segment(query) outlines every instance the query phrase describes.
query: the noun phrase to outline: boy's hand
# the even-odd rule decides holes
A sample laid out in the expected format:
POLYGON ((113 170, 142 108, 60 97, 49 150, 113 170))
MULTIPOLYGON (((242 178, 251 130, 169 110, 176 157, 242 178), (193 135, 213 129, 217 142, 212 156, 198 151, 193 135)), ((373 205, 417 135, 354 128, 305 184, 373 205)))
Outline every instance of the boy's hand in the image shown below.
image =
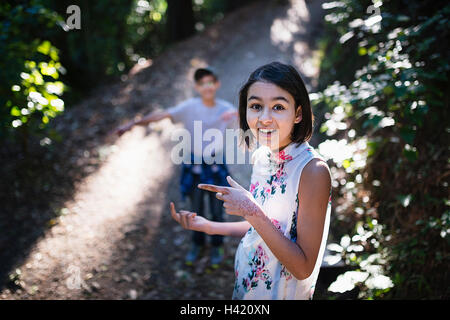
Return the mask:
POLYGON ((117 128, 115 132, 119 137, 132 128, 133 128, 134 124, 135 123, 131 122, 117 128))
POLYGON ((241 186, 228 175, 227 180, 231 187, 225 187, 217 186, 209 184, 199 184, 198 188, 209 191, 216 192, 216 197, 220 200, 224 201, 224 207, 227 214, 236 215, 241 216, 247 219, 247 218, 259 215, 262 211, 258 203, 256 202, 251 193, 241 186))
POLYGON ((210 221, 205 218, 201 216, 197 216, 197 214, 193 212, 182 210, 178 213, 176 212, 174 203, 171 201, 170 206, 171 214, 174 220, 178 222, 184 229, 186 229, 203 232, 208 233, 208 228, 210 221))
POLYGON ((235 111, 226 111, 228 112, 224 112, 221 116, 221 119, 225 121, 231 120, 232 119, 238 115, 239 114, 235 111))

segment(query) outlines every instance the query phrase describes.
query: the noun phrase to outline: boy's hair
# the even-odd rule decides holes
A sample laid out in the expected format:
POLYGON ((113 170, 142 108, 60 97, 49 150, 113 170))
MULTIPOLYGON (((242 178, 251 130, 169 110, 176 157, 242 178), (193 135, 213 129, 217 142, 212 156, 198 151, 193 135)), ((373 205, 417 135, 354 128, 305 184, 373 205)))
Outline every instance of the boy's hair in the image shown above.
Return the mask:
POLYGON ((196 82, 200 81, 203 77, 208 76, 212 76, 216 82, 218 79, 217 75, 215 74, 211 68, 200 68, 196 70, 194 74, 194 78, 195 82, 196 82))
MULTIPOLYGON (((295 102, 295 112, 297 112, 298 106, 302 106, 302 118, 301 122, 295 124, 291 133, 291 141, 295 143, 301 143, 310 140, 313 132, 314 118, 311 107, 309 96, 303 81, 296 69, 292 66, 278 62, 272 62, 258 68, 252 73, 247 81, 241 88, 239 92, 239 121, 240 127, 245 133, 249 128, 246 118, 247 106, 247 98, 249 87, 257 81, 271 83, 285 90, 291 94, 295 102)), ((249 148, 253 142, 251 137, 245 135, 244 141, 249 148)))

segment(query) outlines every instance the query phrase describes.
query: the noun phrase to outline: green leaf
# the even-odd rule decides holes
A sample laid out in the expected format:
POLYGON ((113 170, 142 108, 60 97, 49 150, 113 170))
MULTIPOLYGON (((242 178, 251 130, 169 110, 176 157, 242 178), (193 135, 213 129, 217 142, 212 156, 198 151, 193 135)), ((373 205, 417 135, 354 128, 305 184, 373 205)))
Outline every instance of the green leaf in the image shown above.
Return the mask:
POLYGON ((383 88, 383 93, 388 96, 394 93, 394 89, 393 86, 387 86, 383 88))
POLYGON ((367 156, 369 157, 373 155, 377 150, 380 147, 381 143, 380 141, 372 140, 368 141, 367 142, 367 156))
POLYGON ((403 207, 408 207, 411 202, 411 201, 413 197, 411 194, 407 194, 409 195, 399 195, 396 197, 399 202, 400 202, 403 207))
POLYGON ((359 55, 362 56, 366 55, 368 51, 367 50, 365 47, 359 47, 358 52, 359 55))
POLYGON ((403 140, 408 144, 413 144, 416 134, 416 132, 411 128, 405 127, 400 129, 400 135, 403 140))
POLYGON ((51 47, 51 43, 48 41, 44 41, 38 46, 37 51, 45 55, 48 55, 50 51, 51 47))
POLYGON ((16 106, 15 106, 11 109, 10 114, 13 116, 20 116, 21 114, 21 113, 18 107, 16 106))
POLYGON ((363 130, 364 128, 369 127, 376 128, 382 119, 384 117, 377 115, 374 116, 364 121, 365 122, 362 125, 363 130))
POLYGON ((403 149, 402 153, 407 159, 408 160, 412 162, 416 161, 418 158, 418 150, 417 152, 416 148, 412 149, 404 148, 406 149, 403 149))

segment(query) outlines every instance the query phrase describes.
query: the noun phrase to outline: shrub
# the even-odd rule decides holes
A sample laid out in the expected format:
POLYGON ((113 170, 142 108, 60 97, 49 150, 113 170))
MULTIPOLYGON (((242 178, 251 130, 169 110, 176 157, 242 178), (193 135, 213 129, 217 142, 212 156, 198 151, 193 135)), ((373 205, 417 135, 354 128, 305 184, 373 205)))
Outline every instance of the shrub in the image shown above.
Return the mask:
MULTIPOLYGON (((339 181, 338 192, 346 201, 336 208, 337 224, 347 223, 348 233, 337 249, 362 275, 345 278, 361 288, 360 297, 369 298, 385 297, 398 298, 448 298, 449 281, 446 270, 449 262, 449 236, 450 228, 448 192, 449 169, 448 164, 449 127, 445 119, 449 118, 448 97, 448 77, 450 66, 448 62, 449 5, 444 1, 405 2, 401 1, 362 1, 346 0, 323 5, 331 11, 326 17, 328 34, 339 34, 339 40, 328 44, 327 50, 335 53, 330 58, 339 56, 339 52, 345 52, 345 59, 355 62, 357 69, 352 80, 344 84, 337 81, 312 97, 330 110, 324 115, 327 119, 320 131, 330 137, 319 149, 336 163, 335 175, 339 181), (370 5, 372 10, 381 14, 367 14, 370 5)), ((324 53, 325 65, 336 67, 335 81, 348 70, 336 66, 324 53)))

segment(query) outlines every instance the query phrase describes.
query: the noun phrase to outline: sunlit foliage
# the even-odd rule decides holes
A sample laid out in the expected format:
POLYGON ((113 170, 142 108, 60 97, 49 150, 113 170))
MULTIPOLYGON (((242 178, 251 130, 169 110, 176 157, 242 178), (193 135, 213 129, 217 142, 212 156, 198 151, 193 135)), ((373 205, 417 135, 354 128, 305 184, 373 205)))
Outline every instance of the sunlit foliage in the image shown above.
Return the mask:
POLYGON ((358 285, 360 298, 402 297, 413 298, 448 298, 449 279, 447 273, 449 260, 450 228, 450 214, 448 198, 449 169, 448 164, 448 145, 450 129, 448 125, 448 78, 450 67, 448 57, 448 45, 450 5, 444 1, 407 2, 403 1, 360 1, 346 0, 323 4, 326 10, 327 32, 321 44, 323 61, 322 66, 322 83, 332 83, 312 97, 316 103, 326 105, 325 121, 320 131, 330 138, 319 146, 321 152, 334 162, 334 186, 344 200, 336 208, 337 218, 334 225, 342 237, 340 244, 332 245, 330 249, 340 253, 355 270, 341 276, 329 289, 336 292, 350 290, 358 285))
MULTIPOLYGON (((64 102, 61 97, 66 87, 60 79, 60 74, 66 72, 60 62, 59 51, 52 43, 44 38, 39 37, 35 34, 36 30, 52 29, 62 20, 56 13, 43 7, 39 1, 31 1, 26 5, 11 6, 8 2, 0 4, 1 25, 0 32, 1 43, 0 48, 0 68, 1 72, 0 83, 0 134, 3 138, 7 136, 13 137, 16 130, 20 130, 21 134, 17 140, 26 147, 28 135, 37 134, 45 128, 51 119, 64 111, 64 102)), ((46 144, 50 141, 48 137, 41 136, 41 144, 46 144)))

